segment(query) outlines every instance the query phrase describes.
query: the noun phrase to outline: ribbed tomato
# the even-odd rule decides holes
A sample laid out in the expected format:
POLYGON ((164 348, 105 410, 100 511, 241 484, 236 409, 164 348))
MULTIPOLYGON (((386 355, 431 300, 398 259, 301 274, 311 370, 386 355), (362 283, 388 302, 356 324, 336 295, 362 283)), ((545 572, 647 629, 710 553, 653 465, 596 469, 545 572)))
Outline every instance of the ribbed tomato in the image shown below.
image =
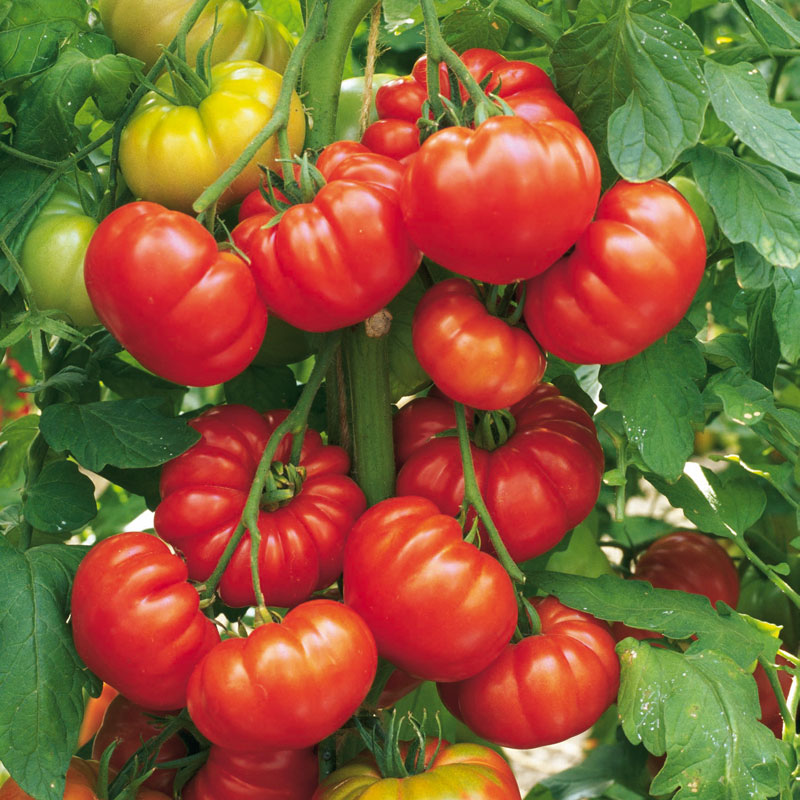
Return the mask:
MULTIPOLYGON (((190 450, 163 466, 160 485, 162 500, 155 513, 155 526, 160 536, 180 550, 185 558, 191 578, 202 582, 211 574, 239 522, 260 458, 271 434, 289 412, 272 410, 263 415, 245 406, 231 405, 212 408, 189 423, 203 436, 190 450)), ((349 459, 343 448, 324 445, 317 431, 306 431, 297 470, 275 476, 290 496, 275 502, 265 495, 258 515, 261 538, 258 560, 262 589, 268 605, 293 606, 335 581, 341 571, 344 540, 351 526, 366 506, 362 490, 348 477, 349 459)), ((255 603, 250 561, 250 535, 245 533, 224 573, 219 586, 220 597, 230 606, 243 606, 255 603)), ((285 436, 278 447, 274 462, 282 465, 289 461, 293 436, 285 436)))

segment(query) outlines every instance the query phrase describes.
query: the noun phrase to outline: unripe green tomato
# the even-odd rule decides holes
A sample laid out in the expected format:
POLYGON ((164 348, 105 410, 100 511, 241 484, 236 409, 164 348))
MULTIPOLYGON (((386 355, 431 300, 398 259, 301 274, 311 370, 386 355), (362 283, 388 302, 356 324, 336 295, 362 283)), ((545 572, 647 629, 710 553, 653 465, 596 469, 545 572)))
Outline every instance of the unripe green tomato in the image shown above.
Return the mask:
POLYGON ((615 574, 606 555, 598 544, 594 534, 588 525, 580 524, 566 537, 568 542, 565 549, 552 553, 547 560, 545 569, 549 570, 588 577, 598 577, 605 574, 615 574))
POLYGON ((700 191, 695 181, 686 176, 679 175, 670 179, 669 183, 680 192, 689 203, 701 224, 707 245, 711 243, 715 232, 716 220, 710 205, 700 191))
MULTIPOLYGON (((335 135, 337 140, 360 140, 359 124, 364 88, 364 77, 360 76, 346 79, 342 81, 338 106, 335 135)), ((390 80, 397 79, 397 75, 377 73, 373 76, 372 93, 372 101, 367 125, 377 120, 377 113, 374 99, 378 88, 390 80)))
MULTIPOLYGON (((34 300, 40 309, 61 309, 78 326, 91 326, 99 323, 91 304, 84 283, 84 257, 90 240, 98 224, 94 218, 86 215, 74 183, 61 181, 52 196, 43 207, 24 240, 20 255, 20 264, 30 283, 34 300)), ((92 185, 87 176, 83 183, 85 189, 92 185)))
POLYGON ((297 363, 307 358, 314 350, 306 332, 296 328, 274 314, 270 313, 268 317, 267 329, 261 346, 255 358, 253 363, 263 366, 279 366, 297 363))
MULTIPOLYGON (((280 23, 267 16, 248 9, 238 0, 211 0, 187 35, 186 46, 188 63, 194 67, 198 51, 211 36, 216 21, 218 27, 212 50, 212 63, 231 60, 254 60, 281 72, 288 58, 290 35, 280 23), (272 47, 278 48, 273 54, 272 47)), ((166 45, 175 37, 182 19, 192 6, 194 0, 99 0, 98 9, 106 32, 114 41, 119 51, 139 59, 145 63, 145 72, 151 68, 166 45)))

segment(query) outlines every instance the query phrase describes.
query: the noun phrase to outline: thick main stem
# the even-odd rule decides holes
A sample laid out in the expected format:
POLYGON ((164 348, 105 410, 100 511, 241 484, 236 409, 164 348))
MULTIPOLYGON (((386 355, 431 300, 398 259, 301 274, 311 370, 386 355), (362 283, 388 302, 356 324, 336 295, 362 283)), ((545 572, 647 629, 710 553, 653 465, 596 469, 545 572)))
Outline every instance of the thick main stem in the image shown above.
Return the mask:
POLYGON ((375 5, 375 0, 329 0, 324 37, 314 43, 308 51, 303 70, 302 83, 305 104, 310 110, 314 120, 313 128, 307 133, 306 146, 311 149, 320 149, 334 140, 336 119, 341 82, 345 63, 353 36, 359 24, 375 5))
POLYGON ((344 370, 348 392, 349 424, 352 439, 353 471, 356 480, 366 495, 368 504, 372 505, 394 495, 395 471, 392 432, 391 401, 389 383, 388 336, 372 338, 367 335, 364 323, 345 331, 342 350, 344 370))

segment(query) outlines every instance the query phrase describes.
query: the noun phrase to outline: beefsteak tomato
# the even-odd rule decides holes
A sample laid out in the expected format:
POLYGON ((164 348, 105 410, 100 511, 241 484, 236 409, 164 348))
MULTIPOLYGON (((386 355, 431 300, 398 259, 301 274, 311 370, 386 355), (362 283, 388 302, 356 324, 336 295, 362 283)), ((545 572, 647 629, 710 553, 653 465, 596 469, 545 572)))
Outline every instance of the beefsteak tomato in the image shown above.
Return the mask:
MULTIPOLYGON (((579 406, 564 396, 552 384, 540 384, 525 398, 509 409, 517 426, 505 443, 490 451, 472 444, 471 449, 477 481, 486 505, 511 556, 516 561, 523 561, 545 552, 558 543, 567 531, 582 521, 592 509, 598 497, 603 470, 604 458, 591 417, 579 406)), ((398 474, 397 494, 422 496, 432 500, 445 515, 458 515, 464 495, 464 483, 458 439, 454 437, 432 438, 412 452, 398 474)), ((482 541, 489 542, 484 532, 482 541)))
POLYGON ((364 513, 350 531, 346 542, 343 572, 345 602, 363 618, 374 634, 380 655, 414 677, 430 680, 453 681, 477 673, 491 662, 511 638, 516 625, 517 608, 514 590, 508 575, 498 562, 463 540, 461 528, 455 519, 441 514, 433 503, 423 498, 405 496, 383 500, 364 513))
POLYGON ((196 664, 220 639, 213 622, 200 611, 198 591, 187 581, 188 573, 185 563, 156 537, 141 532, 126 532, 105 539, 93 547, 81 562, 74 579, 71 601, 72 627, 76 650, 90 670, 133 702, 152 710, 168 710, 184 707, 189 674, 196 664))
POLYGON ((510 325, 504 320, 489 313, 470 281, 454 278, 436 284, 425 293, 415 311, 412 327, 414 351, 422 367, 443 393, 454 400, 476 408, 488 410, 508 407, 526 397, 542 379, 546 366, 545 358, 535 342, 525 330, 510 325))
POLYGON ((400 197, 404 219, 412 240, 432 260, 460 275, 495 284, 506 284, 542 273, 566 251, 590 223, 600 193, 600 169, 594 149, 584 134, 576 126, 558 119, 530 124, 519 118, 502 116, 489 118, 474 130, 461 127, 446 128, 430 136, 411 160, 405 175, 400 197))
POLYGON ((613 639, 607 625, 586 613, 568 608, 553 597, 533 599, 541 624, 541 632, 506 646, 501 655, 480 673, 465 681, 439 685, 440 696, 449 710, 480 736, 503 746, 517 748, 533 748, 562 741, 589 728, 615 700, 619 686, 620 667, 613 639))
POLYGON ((212 235, 196 219, 152 203, 138 202, 121 206, 103 220, 90 241, 85 260, 85 285, 98 317, 120 343, 146 367, 165 379, 195 386, 214 385, 236 376, 254 359, 266 330, 267 316, 248 265, 234 253, 219 251, 212 235))
POLYGON ((524 314, 527 325, 545 351, 571 362, 608 364, 630 359, 670 331, 686 313, 702 278, 707 254, 702 227, 689 204, 678 191, 659 179, 639 184, 620 181, 601 198, 594 222, 583 232, 572 252, 540 276, 528 282, 524 314))
MULTIPOLYGON (((201 582, 211 574, 240 520, 259 461, 272 432, 287 417, 288 411, 271 411, 264 415, 240 404, 214 407, 188 423, 203 436, 197 444, 162 467, 160 486, 162 500, 155 512, 155 527, 160 536, 180 550, 186 560, 190 577, 201 582)), ((261 536, 258 558, 262 587, 267 605, 293 606, 334 582, 341 572, 345 536, 366 505, 363 492, 347 475, 350 464, 346 451, 338 447, 323 445, 319 433, 309 429, 305 436, 295 477, 282 481, 296 493, 277 502, 264 495, 258 517, 261 536)), ((220 596, 227 605, 242 606, 255 604, 250 558, 250 533, 245 532, 218 584, 220 596)), ((294 437, 286 435, 280 443, 273 464, 288 463, 294 437)))
POLYGON ((357 613, 346 606, 329 600, 314 600, 300 605, 290 611, 281 623, 261 624, 246 638, 227 639, 211 650, 193 671, 188 688, 188 710, 197 727, 212 743, 225 746, 235 742, 237 749, 255 751, 263 748, 296 749, 310 747, 335 731, 352 715, 367 695, 376 672, 377 656, 374 638, 366 624, 357 613))

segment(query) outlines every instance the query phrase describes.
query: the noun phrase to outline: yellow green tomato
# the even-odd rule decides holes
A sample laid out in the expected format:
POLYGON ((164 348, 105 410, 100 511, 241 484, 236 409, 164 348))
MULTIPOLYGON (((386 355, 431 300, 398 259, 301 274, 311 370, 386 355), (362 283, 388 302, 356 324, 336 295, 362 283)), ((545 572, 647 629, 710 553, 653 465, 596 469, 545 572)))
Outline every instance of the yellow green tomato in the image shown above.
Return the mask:
MULTIPOLYGON (((30 283, 34 300, 40 309, 61 309, 77 327, 99 324, 91 304, 84 283, 84 257, 90 240, 98 224, 94 218, 86 214, 74 181, 65 180, 58 184, 51 198, 43 207, 30 229, 23 243, 20 255, 20 264, 30 283)), ((91 181, 87 175, 81 175, 81 190, 91 192, 91 181)))
MULTIPOLYGON (((122 133, 119 158, 122 172, 131 190, 137 197, 164 205, 171 209, 190 213, 193 201, 229 167, 271 118, 280 89, 282 79, 279 73, 253 61, 233 61, 216 64, 211 70, 210 93, 197 105, 176 105, 155 92, 149 92, 140 102, 122 133)), ((270 137, 220 198, 219 206, 221 210, 239 201, 259 186, 262 175, 258 163, 276 168, 279 155, 277 137, 270 137)), ((291 152, 296 155, 302 148, 305 128, 304 113, 298 95, 292 93, 288 134, 291 152)), ((172 90, 169 76, 165 75, 158 79, 158 86, 168 93, 172 90)))
MULTIPOLYGON (((364 86, 364 76, 359 76, 342 80, 338 107, 336 125, 336 140, 359 140, 359 124, 364 86)), ((378 88, 390 80, 397 79, 397 75, 378 73, 373 76, 371 109, 367 124, 377 121, 377 112, 375 106, 374 98, 378 88)))
POLYGON ((670 179, 669 183, 680 192, 691 206, 702 226, 707 245, 711 243, 714 235, 716 222, 714 214, 709 204, 700 191, 695 181, 685 175, 679 175, 670 179))
MULTIPOLYGON (((211 0, 189 32, 186 43, 188 64, 194 66, 198 51, 211 36, 216 24, 218 28, 212 50, 212 63, 234 60, 254 60, 280 71, 285 67, 291 40, 290 35, 280 23, 264 15, 246 8, 240 0, 211 0), (278 48, 274 54, 271 48, 278 48)), ((175 36, 182 20, 193 4, 193 0, 99 0, 98 9, 106 32, 114 41, 119 51, 139 59, 145 63, 145 70, 149 70, 162 52, 162 46, 168 45, 175 36)))

